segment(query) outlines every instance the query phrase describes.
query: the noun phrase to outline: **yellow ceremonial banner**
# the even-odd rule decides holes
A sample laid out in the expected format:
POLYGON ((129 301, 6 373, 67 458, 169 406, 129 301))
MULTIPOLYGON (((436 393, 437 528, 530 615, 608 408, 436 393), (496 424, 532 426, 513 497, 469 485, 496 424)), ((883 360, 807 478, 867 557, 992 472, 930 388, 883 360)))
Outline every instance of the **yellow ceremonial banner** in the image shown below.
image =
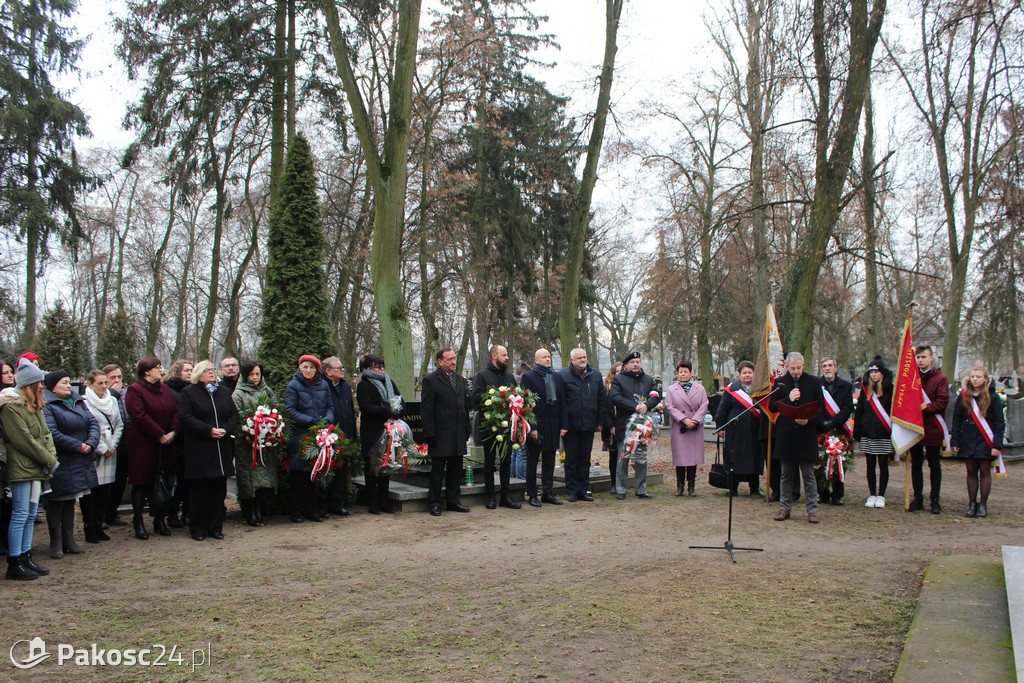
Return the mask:
MULTIPOLYGON (((775 380, 785 372, 785 357, 774 310, 772 304, 767 304, 765 314, 765 326, 760 342, 759 352, 755 367, 755 373, 751 388, 751 395, 755 400, 767 394, 772 390, 775 380)), ((774 424, 777 414, 771 412, 766 402, 761 404, 761 408, 774 424)))

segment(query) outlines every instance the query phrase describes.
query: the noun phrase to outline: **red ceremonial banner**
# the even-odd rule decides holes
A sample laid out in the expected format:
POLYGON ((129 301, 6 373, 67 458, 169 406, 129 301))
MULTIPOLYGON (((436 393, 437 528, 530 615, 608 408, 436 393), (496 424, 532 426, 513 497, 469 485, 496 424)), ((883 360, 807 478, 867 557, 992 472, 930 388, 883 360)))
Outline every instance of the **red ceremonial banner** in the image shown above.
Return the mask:
POLYGON ((924 421, 921 403, 922 390, 920 374, 915 359, 915 351, 912 341, 912 326, 909 314, 904 328, 896 370, 896 374, 891 414, 893 424, 892 441, 896 454, 901 456, 924 437, 924 421))

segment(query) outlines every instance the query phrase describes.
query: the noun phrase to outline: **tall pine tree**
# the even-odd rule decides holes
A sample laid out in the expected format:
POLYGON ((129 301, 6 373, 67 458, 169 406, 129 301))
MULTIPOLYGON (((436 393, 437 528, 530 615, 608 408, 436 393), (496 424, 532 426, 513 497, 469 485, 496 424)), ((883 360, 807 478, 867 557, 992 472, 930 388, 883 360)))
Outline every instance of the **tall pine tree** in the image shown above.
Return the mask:
POLYGON ((42 317, 42 324, 36 340, 35 352, 40 356, 42 367, 47 371, 62 370, 73 376, 80 375, 86 367, 85 349, 77 322, 73 319, 61 301, 57 301, 53 308, 42 317))
POLYGON ((123 308, 108 317, 99 331, 96 350, 96 364, 101 367, 110 364, 116 364, 130 374, 130 370, 136 366, 139 357, 137 343, 138 337, 131 320, 123 308))
POLYGON ((77 3, 73 0, 5 0, 0 6, 0 227, 16 226, 18 239, 24 239, 26 246, 25 314, 22 346, 32 348, 36 330, 36 282, 47 253, 47 243, 52 234, 57 233, 65 243, 74 243, 82 234, 74 209, 76 198, 91 182, 91 178, 77 163, 73 142, 74 135, 88 135, 87 118, 81 109, 64 98, 51 81, 53 75, 73 70, 82 45, 75 37, 69 23, 77 3))
POLYGON ((328 300, 326 294, 326 275, 323 268, 325 244, 311 150, 303 134, 297 134, 289 151, 278 200, 271 213, 268 244, 268 261, 259 357, 270 382, 280 395, 296 369, 296 362, 300 355, 310 353, 322 356, 331 354, 328 300))

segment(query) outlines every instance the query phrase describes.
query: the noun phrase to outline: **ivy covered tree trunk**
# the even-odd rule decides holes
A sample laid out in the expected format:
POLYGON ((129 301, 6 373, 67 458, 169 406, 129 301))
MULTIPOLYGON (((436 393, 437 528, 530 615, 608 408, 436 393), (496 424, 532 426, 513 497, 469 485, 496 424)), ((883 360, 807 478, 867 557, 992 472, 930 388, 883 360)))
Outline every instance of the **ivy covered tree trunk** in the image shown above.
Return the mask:
POLYGON ((408 181, 407 170, 412 100, 412 86, 416 68, 416 58, 421 0, 398 0, 397 36, 389 82, 389 104, 382 145, 378 139, 352 66, 347 42, 341 27, 337 6, 334 0, 321 0, 327 22, 330 45, 345 91, 373 190, 374 204, 371 275, 380 332, 380 350, 389 372, 402 394, 412 397, 414 390, 412 332, 401 284, 402 236, 405 219, 405 204, 408 181))
POLYGON ((591 136, 588 144, 586 161, 577 201, 572 214, 571 232, 559 317, 560 349, 563 357, 568 357, 568 352, 577 345, 577 335, 580 281, 583 268, 586 241, 590 222, 590 210, 608 112, 617 50, 617 33, 624 0, 606 0, 606 25, 605 48, 597 103, 591 136))
POLYGON ((297 134, 288 153, 278 201, 271 212, 268 243, 268 261, 264 294, 264 314, 260 329, 261 342, 259 356, 271 383, 280 396, 297 367, 297 359, 308 352, 323 357, 332 353, 325 274, 322 265, 325 243, 312 156, 309 144, 302 134, 297 134))

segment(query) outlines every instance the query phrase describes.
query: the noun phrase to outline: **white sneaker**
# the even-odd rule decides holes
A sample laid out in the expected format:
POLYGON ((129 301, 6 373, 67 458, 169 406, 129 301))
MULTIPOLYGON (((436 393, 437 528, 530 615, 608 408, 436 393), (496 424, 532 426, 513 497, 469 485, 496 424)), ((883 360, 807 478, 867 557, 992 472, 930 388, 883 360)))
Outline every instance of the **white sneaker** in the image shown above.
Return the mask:
POLYGON ((865 507, 871 508, 875 507, 875 504, 877 497, 872 495, 867 498, 865 505, 865 507))
POLYGON ((885 508, 885 498, 882 496, 876 496, 874 507, 877 508, 885 508))

